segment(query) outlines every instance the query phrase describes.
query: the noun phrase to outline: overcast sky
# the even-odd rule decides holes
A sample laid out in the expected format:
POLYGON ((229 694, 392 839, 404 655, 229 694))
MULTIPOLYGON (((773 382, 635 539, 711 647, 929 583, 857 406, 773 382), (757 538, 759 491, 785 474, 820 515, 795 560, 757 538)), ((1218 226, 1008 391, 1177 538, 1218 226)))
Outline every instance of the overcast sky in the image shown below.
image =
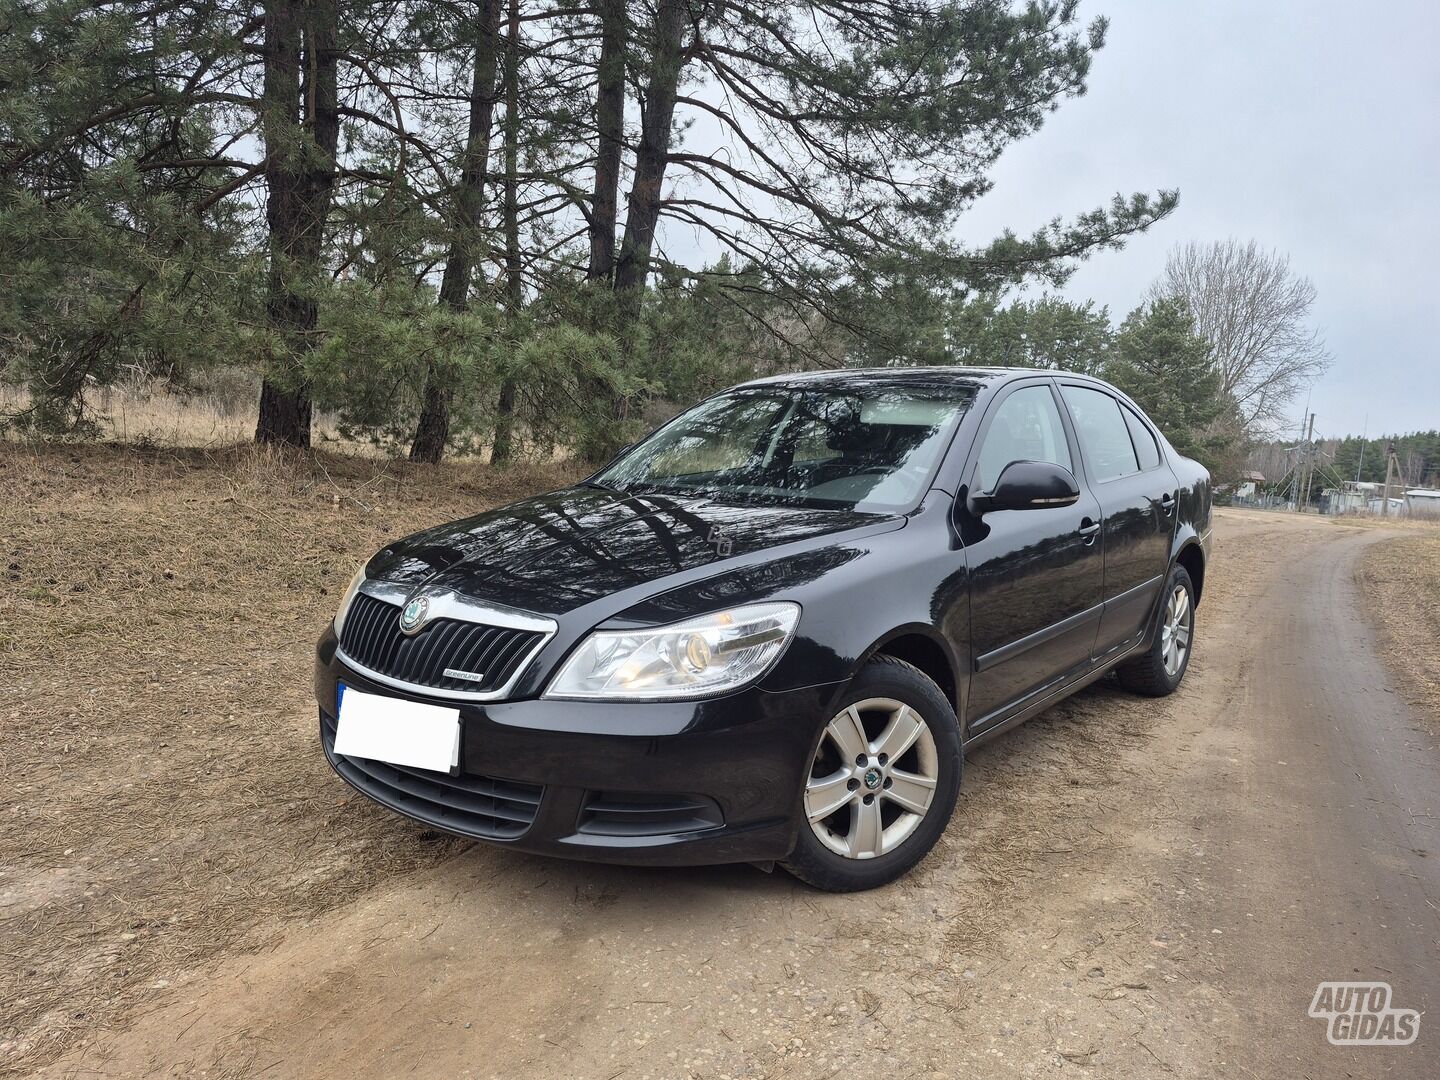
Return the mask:
MULTIPOLYGON (((1094 62, 1088 96, 1064 103, 1038 135, 1010 148, 995 174, 996 189, 964 220, 965 237, 979 243, 1007 225, 1025 233, 1057 213, 1069 216, 1104 202, 1113 192, 1179 187, 1182 201, 1175 214, 1121 252, 1100 254, 1082 266, 1064 292, 1106 304, 1117 323, 1135 304, 1175 243, 1236 237, 1283 250, 1319 290, 1315 318, 1334 356, 1333 368, 1312 391, 1317 434, 1359 433, 1367 423, 1370 434, 1440 427, 1440 354, 1436 330, 1440 288, 1440 1, 1352 4, 1329 0, 1203 3, 1153 0, 1083 0, 1081 16, 1109 15, 1108 43, 1094 62)), ((1292 405, 1297 425, 1305 404, 1302 399, 1292 405)))

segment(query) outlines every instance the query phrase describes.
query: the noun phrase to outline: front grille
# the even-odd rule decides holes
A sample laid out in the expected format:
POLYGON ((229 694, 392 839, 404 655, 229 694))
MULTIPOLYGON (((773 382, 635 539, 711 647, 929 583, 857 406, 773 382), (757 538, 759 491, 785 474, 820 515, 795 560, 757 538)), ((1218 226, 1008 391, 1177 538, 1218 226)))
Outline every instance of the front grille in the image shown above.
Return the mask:
POLYGON ((723 816, 717 804, 709 798, 694 795, 592 791, 587 793, 577 831, 586 834, 612 836, 659 836, 701 831, 723 826, 723 816))
POLYGON ((522 836, 534 821, 544 790, 542 786, 477 775, 453 775, 335 754, 336 720, 321 711, 322 744, 329 760, 344 779, 375 801, 432 826, 463 835, 490 840, 509 840, 522 836))
POLYGON ((537 631, 494 626, 445 618, 436 618, 413 636, 403 634, 399 627, 400 606, 360 592, 345 617, 340 645, 346 656, 374 672, 411 684, 453 691, 492 692, 505 686, 544 635, 537 631), (443 674, 447 668, 483 675, 481 680, 459 679, 443 674))

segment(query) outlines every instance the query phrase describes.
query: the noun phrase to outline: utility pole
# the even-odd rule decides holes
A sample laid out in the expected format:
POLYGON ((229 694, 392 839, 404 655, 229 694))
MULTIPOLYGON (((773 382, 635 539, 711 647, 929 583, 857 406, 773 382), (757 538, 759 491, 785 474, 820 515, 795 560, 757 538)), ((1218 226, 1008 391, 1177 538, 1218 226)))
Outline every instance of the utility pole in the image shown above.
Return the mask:
POLYGON ((1298 510, 1302 513, 1307 512, 1309 501, 1311 484, 1313 480, 1314 464, 1314 444, 1313 439, 1315 415, 1312 411, 1308 419, 1308 430, 1305 442, 1305 462, 1302 472, 1304 484, 1298 500, 1298 510))
POLYGON ((1387 447, 1387 461, 1386 476, 1382 495, 1381 516, 1388 516, 1389 512, 1390 490, 1396 464, 1396 454, 1394 444, 1390 443, 1387 447))

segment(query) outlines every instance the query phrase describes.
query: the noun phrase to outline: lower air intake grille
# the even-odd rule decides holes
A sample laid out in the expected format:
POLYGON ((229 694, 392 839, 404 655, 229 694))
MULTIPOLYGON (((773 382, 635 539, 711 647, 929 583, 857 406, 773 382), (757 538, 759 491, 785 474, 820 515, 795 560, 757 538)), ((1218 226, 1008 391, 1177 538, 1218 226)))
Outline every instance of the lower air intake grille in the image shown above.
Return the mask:
POLYGON ((334 753, 336 724, 333 718, 321 712, 322 743, 327 757, 343 778, 373 800, 427 824, 459 834, 483 839, 506 840, 522 836, 534 821, 544 790, 542 786, 477 775, 454 776, 334 753))
POLYGON ((723 825, 723 816, 717 804, 711 799, 690 795, 593 791, 586 794, 578 831, 585 834, 613 836, 659 836, 703 831, 723 825))
POLYGON ((434 619, 412 637, 402 633, 399 627, 400 606, 360 592, 355 598, 344 620, 340 646, 346 656, 374 672, 408 683, 452 691, 491 692, 505 686, 544 635, 537 631, 494 626, 445 618, 434 619), (447 669, 465 672, 480 678, 458 678, 445 674, 447 669))

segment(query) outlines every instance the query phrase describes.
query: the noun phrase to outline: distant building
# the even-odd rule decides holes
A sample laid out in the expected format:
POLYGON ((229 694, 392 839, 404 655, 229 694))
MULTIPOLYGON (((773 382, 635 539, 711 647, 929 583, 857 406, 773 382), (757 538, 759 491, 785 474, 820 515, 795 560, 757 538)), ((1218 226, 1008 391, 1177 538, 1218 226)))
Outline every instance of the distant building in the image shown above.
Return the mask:
POLYGON ((1404 491, 1404 496, 1406 512, 1410 517, 1440 519, 1440 489, 1415 488, 1404 491))
POLYGON ((1340 488, 1327 488, 1323 491, 1325 511, 1331 514, 1359 513, 1372 509, 1377 513, 1379 509, 1378 496, 1383 485, 1369 482, 1344 481, 1340 488))
POLYGON ((1263 474, 1257 471, 1248 471, 1241 474, 1241 480, 1237 485, 1234 492, 1234 498, 1242 500, 1253 499, 1257 493, 1259 486, 1265 484, 1265 478, 1263 474))

